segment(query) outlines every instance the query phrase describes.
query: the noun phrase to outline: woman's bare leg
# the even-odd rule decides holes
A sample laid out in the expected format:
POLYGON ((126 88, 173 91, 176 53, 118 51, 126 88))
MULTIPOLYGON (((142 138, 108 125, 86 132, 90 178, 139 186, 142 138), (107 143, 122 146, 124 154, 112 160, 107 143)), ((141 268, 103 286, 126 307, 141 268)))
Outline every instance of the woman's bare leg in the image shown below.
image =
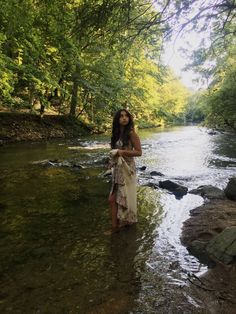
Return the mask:
POLYGON ((110 194, 108 199, 110 206, 111 210, 112 226, 113 229, 117 229, 119 227, 118 222, 117 216, 118 206, 115 200, 116 200, 116 194, 114 193, 112 194, 110 194))

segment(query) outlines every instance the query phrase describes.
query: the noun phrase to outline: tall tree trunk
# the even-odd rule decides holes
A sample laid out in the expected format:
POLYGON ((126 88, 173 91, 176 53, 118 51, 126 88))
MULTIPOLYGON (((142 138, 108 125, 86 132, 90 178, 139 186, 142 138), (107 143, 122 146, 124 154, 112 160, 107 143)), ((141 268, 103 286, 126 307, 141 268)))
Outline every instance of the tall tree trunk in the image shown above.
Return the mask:
POLYGON ((75 72, 73 76, 73 82, 72 95, 70 109, 70 116, 74 118, 76 113, 76 109, 78 101, 78 89, 79 85, 80 71, 80 63, 78 62, 76 66, 76 68, 75 72))

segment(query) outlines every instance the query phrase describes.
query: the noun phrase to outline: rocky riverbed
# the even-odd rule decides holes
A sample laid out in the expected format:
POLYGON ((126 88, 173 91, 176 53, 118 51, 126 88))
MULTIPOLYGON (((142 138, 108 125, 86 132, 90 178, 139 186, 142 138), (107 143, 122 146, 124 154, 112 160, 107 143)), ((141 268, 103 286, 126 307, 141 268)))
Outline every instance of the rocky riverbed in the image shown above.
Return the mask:
POLYGON ((222 313, 236 313, 236 222, 236 178, 231 178, 225 190, 221 191, 215 188, 215 195, 213 192, 214 188, 205 187, 201 187, 197 190, 205 197, 205 204, 190 211, 190 218, 184 222, 181 240, 191 254, 198 258, 200 262, 207 264, 209 268, 208 272, 199 277, 189 280, 196 287, 206 300, 212 313, 216 313, 216 308, 222 307, 222 313))

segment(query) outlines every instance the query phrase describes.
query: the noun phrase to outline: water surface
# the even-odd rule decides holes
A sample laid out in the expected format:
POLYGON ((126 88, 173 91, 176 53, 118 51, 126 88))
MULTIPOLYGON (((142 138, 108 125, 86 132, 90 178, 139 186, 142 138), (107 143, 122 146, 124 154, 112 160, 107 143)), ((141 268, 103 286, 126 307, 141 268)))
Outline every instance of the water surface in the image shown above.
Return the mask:
POLYGON ((202 197, 188 194, 181 199, 176 199, 174 195, 165 190, 157 190, 144 186, 149 182, 170 179, 192 189, 204 184, 210 184, 222 188, 226 186, 229 177, 236 173, 236 139, 230 134, 209 135, 205 129, 192 126, 156 130, 140 131, 143 150, 143 156, 136 159, 138 168, 145 165, 146 171, 138 171, 139 193, 138 192, 139 221, 137 225, 110 236, 105 233, 110 227, 110 214, 107 201, 110 183, 100 175, 104 170, 104 163, 109 149, 107 137, 102 136, 82 138, 74 140, 16 144, 7 145, 0 148, 0 176, 1 190, 0 203, 1 225, 0 229, 1 279, 0 308, 2 313, 208 313, 203 300, 199 299, 191 288, 187 279, 190 273, 198 274, 207 268, 190 255, 179 241, 182 223, 189 217, 189 210, 203 203, 202 197), (83 168, 76 167, 40 165, 35 162, 49 159, 53 162, 68 161, 83 168), (154 170, 163 173, 163 177, 151 177, 150 172, 154 170))

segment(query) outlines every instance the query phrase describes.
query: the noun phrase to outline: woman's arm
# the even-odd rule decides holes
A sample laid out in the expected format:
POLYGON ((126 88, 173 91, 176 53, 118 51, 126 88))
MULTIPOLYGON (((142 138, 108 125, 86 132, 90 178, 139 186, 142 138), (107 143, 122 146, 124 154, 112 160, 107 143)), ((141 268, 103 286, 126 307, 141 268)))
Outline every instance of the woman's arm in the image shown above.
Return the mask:
POLYGON ((142 152, 140 140, 137 134, 133 131, 131 131, 130 135, 130 139, 133 146, 133 150, 121 150, 119 149, 117 154, 120 156, 125 157, 132 157, 141 156, 142 154, 142 152))

